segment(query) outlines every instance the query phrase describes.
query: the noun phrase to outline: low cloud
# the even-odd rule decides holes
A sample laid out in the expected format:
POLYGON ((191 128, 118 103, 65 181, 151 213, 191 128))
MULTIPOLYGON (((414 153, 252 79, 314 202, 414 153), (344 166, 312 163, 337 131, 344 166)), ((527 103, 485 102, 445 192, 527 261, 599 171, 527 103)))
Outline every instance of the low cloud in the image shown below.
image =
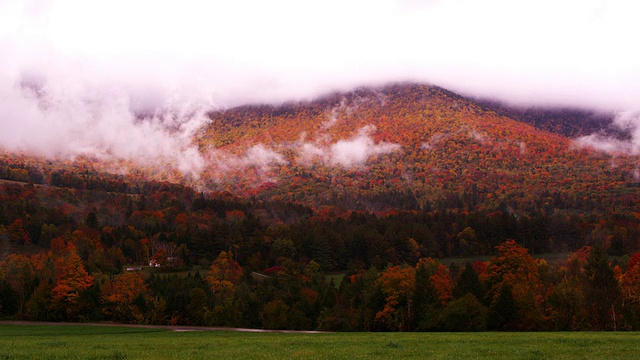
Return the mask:
POLYGON ((453 136, 449 133, 440 133, 440 132, 431 136, 429 140, 428 141, 423 143, 421 147, 422 149, 429 150, 434 148, 443 141, 447 139, 451 136, 453 136))
POLYGON ((490 140, 490 139, 487 135, 477 131, 478 130, 472 129, 468 131, 468 136, 478 142, 482 144, 487 144, 490 140))
POLYGON ((611 136, 600 134, 593 134, 576 139, 575 144, 580 147, 590 147, 600 151, 612 154, 625 154, 636 155, 640 154, 640 112, 630 111, 618 113, 614 121, 613 126, 630 134, 629 140, 622 140, 611 136))
POLYGON ((118 89, 101 89, 80 87, 76 89, 62 88, 46 83, 39 84, 10 81, 0 81, 0 127, 0 149, 11 151, 25 151, 52 158, 73 158, 77 156, 90 156, 105 160, 133 160, 141 165, 165 163, 177 168, 184 173, 197 176, 204 166, 203 160, 192 141, 195 132, 207 122, 204 107, 184 103, 181 108, 168 103, 155 108, 153 113, 142 119, 132 111, 132 98, 118 89))
POLYGON ((299 159, 299 163, 304 164, 310 164, 315 161, 319 161, 326 162, 330 158, 329 153, 325 147, 320 145, 305 142, 301 144, 298 151, 299 159))
POLYGON ((422 143, 421 148, 427 150, 433 149, 439 146, 443 142, 456 135, 461 134, 466 134, 466 136, 483 145, 489 145, 492 141, 491 137, 487 134, 466 126, 462 126, 462 127, 454 131, 443 132, 439 132, 432 135, 427 142, 422 143))
POLYGON ((618 153, 632 153, 633 146, 630 142, 619 140, 609 137, 597 134, 592 134, 587 136, 582 137, 576 140, 575 143, 578 147, 588 147, 604 152, 611 154, 618 153))
POLYGON ((248 148, 245 153, 241 155, 237 155, 219 150, 212 150, 207 156, 209 165, 217 171, 223 173, 251 168, 258 170, 260 172, 265 173, 271 170, 272 166, 286 164, 288 163, 284 156, 260 144, 248 148))
POLYGON ((320 161, 326 164, 348 168, 356 166, 362 166, 372 157, 391 153, 401 149, 401 145, 385 142, 381 142, 375 143, 371 136, 376 130, 375 126, 369 125, 360 129, 356 135, 350 138, 337 141, 331 144, 322 144, 304 143, 300 146, 299 153, 301 162, 307 164, 314 161, 320 161))
POLYGON ((361 129, 358 135, 350 139, 338 141, 330 146, 330 163, 346 167, 350 167, 356 165, 363 165, 370 157, 380 155, 388 154, 400 149, 400 145, 386 142, 380 142, 376 144, 370 136, 375 130, 374 126, 370 125, 361 129))
POLYGON ((375 102, 383 106, 385 105, 387 100, 385 95, 378 91, 374 91, 371 95, 363 97, 353 94, 354 98, 350 99, 343 97, 338 105, 334 106, 327 114, 327 120, 322 125, 322 130, 325 131, 336 125, 341 118, 348 118, 355 111, 364 105, 370 105, 375 102))

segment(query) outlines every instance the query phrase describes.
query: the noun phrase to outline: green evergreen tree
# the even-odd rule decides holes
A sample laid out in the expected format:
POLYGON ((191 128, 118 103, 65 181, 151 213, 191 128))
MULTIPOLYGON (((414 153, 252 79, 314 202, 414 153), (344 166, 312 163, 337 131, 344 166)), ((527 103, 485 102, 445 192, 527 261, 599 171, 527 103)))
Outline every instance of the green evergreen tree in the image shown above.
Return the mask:
POLYGON ((459 299, 450 302, 443 312, 440 318, 440 329, 447 331, 481 331, 486 329, 487 323, 487 319, 488 309, 472 294, 468 292, 459 299))
POLYGON ((618 318, 620 314, 620 289, 614 273, 609 264, 608 258, 604 250, 599 247, 594 247, 591 251, 586 263, 584 267, 586 279, 586 302, 589 309, 592 326, 594 330, 617 330, 618 326, 618 318))
POLYGON ((414 312, 412 327, 419 331, 427 331, 434 330, 437 325, 440 308, 438 301, 438 297, 435 289, 431 283, 430 278, 436 271, 420 262, 416 268, 415 277, 415 283, 416 283, 413 301, 414 307, 414 312))
POLYGON ((464 269, 461 274, 455 287, 454 286, 453 294, 458 300, 468 293, 472 294, 476 299, 484 299, 484 289, 482 284, 476 272, 473 268, 471 262, 467 262, 464 269))
POLYGON ((518 308, 513 295, 511 286, 504 284, 500 289, 498 295, 490 307, 488 325, 489 329, 500 330, 515 330, 514 325, 518 317, 518 308))

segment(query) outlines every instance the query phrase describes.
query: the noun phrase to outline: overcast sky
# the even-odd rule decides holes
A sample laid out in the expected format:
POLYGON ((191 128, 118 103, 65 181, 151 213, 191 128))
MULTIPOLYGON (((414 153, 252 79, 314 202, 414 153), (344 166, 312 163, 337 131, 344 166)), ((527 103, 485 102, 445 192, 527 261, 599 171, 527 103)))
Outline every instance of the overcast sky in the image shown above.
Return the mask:
MULTIPOLYGON (((192 116, 195 110, 210 107, 225 107, 247 103, 309 99, 321 94, 362 85, 379 85, 386 82, 411 80, 431 83, 468 95, 491 97, 518 103, 580 106, 619 111, 636 111, 640 102, 640 50, 638 46, 640 1, 592 0, 569 1, 555 0, 518 1, 500 0, 342 0, 302 1, 298 0, 160 1, 0 0, 0 144, 11 149, 39 147, 63 154, 66 145, 50 138, 76 130, 74 150, 85 148, 92 152, 99 142, 103 152, 124 157, 145 152, 144 145, 130 147, 136 136, 150 137, 131 117, 131 112, 151 112, 161 108, 192 116), (97 122, 103 132, 112 125, 120 130, 107 138, 85 127, 97 122), (123 133, 137 132, 125 140, 114 140, 123 133)), ((185 139, 202 120, 190 119, 181 131, 185 139)), ((160 131, 155 141, 179 141, 160 131)))

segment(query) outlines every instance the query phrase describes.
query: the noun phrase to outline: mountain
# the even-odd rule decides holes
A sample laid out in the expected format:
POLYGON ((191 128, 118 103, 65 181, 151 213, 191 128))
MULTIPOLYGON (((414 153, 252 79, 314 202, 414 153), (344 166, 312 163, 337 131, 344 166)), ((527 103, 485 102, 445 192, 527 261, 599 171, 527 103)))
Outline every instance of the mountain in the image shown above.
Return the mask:
MULTIPOLYGON (((378 211, 392 209, 415 210, 443 209, 533 211, 540 209, 594 210, 631 209, 638 200, 637 158, 620 154, 613 156, 594 151, 557 132, 544 131, 529 124, 554 124, 561 129, 576 129, 580 124, 580 112, 544 110, 520 111, 520 116, 507 117, 519 111, 477 102, 434 86, 414 84, 398 84, 379 88, 365 88, 333 95, 311 102, 283 104, 278 106, 246 106, 210 113, 211 123, 197 140, 209 164, 202 177, 202 184, 209 189, 229 191, 239 196, 299 203, 314 207, 329 205, 344 209, 378 211)), ((609 126, 606 118, 584 112, 588 124, 599 131, 609 126)))
MULTIPOLYGON (((355 260, 366 265, 403 262, 407 256, 451 256, 487 254, 499 243, 511 238, 537 252, 564 251, 596 244, 608 247, 611 254, 629 254, 639 248, 640 220, 636 207, 640 200, 638 156, 603 153, 581 145, 579 140, 532 126, 522 119, 543 119, 533 124, 564 124, 554 129, 575 128, 579 113, 554 110, 524 111, 490 106, 434 86, 415 84, 398 84, 377 88, 362 88, 306 102, 246 106, 209 112, 210 121, 195 139, 203 159, 205 169, 197 176, 185 176, 172 167, 141 165, 132 161, 107 161, 87 156, 69 160, 50 160, 26 154, 0 153, 0 236, 4 253, 45 250, 56 236, 74 237, 75 231, 89 226, 100 231, 92 237, 104 249, 114 248, 110 264, 143 262, 142 239, 185 246, 185 263, 209 260, 222 250, 234 249, 241 262, 255 261, 254 271, 272 263, 278 256, 266 257, 276 239, 291 239, 298 260, 317 259, 324 269, 344 269, 355 260), (506 116, 517 111, 527 116, 506 116)), ((599 129, 609 127, 605 118, 599 129)))

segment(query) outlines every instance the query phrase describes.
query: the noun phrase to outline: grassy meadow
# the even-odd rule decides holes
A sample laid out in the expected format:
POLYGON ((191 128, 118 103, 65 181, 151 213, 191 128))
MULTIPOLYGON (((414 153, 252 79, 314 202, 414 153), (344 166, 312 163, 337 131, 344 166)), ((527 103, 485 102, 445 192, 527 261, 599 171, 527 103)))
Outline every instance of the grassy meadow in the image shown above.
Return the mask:
POLYGON ((640 338, 638 333, 604 333, 600 332, 566 333, 333 333, 310 334, 290 333, 257 333, 222 331, 193 331, 181 332, 161 329, 119 327, 84 326, 0 325, 0 359, 214 359, 374 359, 378 358, 391 359, 563 359, 640 359, 640 338))

